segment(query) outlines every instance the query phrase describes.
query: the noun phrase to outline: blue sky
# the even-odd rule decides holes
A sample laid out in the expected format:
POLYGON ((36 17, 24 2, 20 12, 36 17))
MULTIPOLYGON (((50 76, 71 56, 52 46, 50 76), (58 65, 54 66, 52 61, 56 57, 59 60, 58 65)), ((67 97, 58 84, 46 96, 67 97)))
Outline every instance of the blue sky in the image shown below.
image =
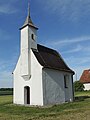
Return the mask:
MULTIPOLYGON (((81 75, 83 70, 85 69, 89 69, 90 67, 90 0, 32 0, 30 1, 31 13, 31 17, 35 25, 39 28, 38 33, 38 43, 42 44, 51 48, 58 50, 70 68, 77 72, 77 78, 79 79, 80 75, 81 75)), ((20 48, 20 33, 19 29, 23 24, 27 15, 27 12, 28 0, 3 0, 5 1, 0 1, 0 87, 12 87, 13 83, 12 77, 12 73, 18 60, 20 48)))

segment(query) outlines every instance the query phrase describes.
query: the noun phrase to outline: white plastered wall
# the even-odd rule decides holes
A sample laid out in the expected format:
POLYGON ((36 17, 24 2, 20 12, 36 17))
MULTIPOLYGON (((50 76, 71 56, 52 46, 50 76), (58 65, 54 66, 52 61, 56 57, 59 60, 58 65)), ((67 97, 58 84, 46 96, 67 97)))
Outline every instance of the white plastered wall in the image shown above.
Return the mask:
POLYGON ((84 88, 85 86, 84 90, 90 90, 90 83, 86 83, 88 84, 84 84, 84 88))
POLYGON ((41 105, 42 107, 43 103, 43 97, 42 82, 42 67, 38 62, 31 49, 31 78, 29 80, 25 80, 23 79, 25 78, 21 77, 20 73, 20 69, 21 55, 18 61, 17 65, 14 72, 14 95, 13 102, 16 104, 24 104, 24 88, 25 86, 29 86, 30 88, 30 105, 41 105))
POLYGON ((20 60, 21 68, 20 73, 21 71, 21 76, 30 76, 31 72, 30 70, 30 66, 29 62, 30 60, 29 47, 29 40, 28 33, 29 29, 28 26, 26 27, 25 28, 21 30, 21 51, 20 60))
POLYGON ((44 70, 43 68, 43 92, 44 96, 43 94, 44 105, 51 104, 64 103, 66 101, 65 99, 67 98, 67 101, 73 101, 73 96, 72 83, 71 74, 69 73, 63 72, 57 71, 59 70, 54 70, 45 68, 44 70), (68 86, 67 90, 65 90, 64 85, 64 75, 66 75, 67 73, 69 77, 69 83, 68 81, 69 88, 68 86), (69 92, 66 92, 67 91, 69 92))
POLYGON ((27 76, 27 78, 29 78, 31 74, 31 66, 30 68, 31 64, 30 59, 31 61, 30 54, 30 49, 33 49, 31 48, 36 49, 37 49, 37 30, 33 28, 31 28, 28 26, 24 27, 26 28, 21 29, 21 55, 20 60, 21 58, 20 62, 21 60, 20 65, 21 63, 21 68, 20 73, 21 71, 21 76, 25 76, 23 77, 27 76), (35 39, 33 41, 32 37, 32 33, 33 34, 35 39))

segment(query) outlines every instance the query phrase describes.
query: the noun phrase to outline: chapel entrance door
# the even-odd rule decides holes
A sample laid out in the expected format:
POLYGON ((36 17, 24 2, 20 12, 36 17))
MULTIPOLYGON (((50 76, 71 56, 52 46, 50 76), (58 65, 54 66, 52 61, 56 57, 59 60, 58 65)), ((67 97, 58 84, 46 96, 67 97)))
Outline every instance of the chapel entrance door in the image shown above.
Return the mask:
POLYGON ((29 86, 25 86, 24 89, 24 104, 30 104, 30 87, 29 86))

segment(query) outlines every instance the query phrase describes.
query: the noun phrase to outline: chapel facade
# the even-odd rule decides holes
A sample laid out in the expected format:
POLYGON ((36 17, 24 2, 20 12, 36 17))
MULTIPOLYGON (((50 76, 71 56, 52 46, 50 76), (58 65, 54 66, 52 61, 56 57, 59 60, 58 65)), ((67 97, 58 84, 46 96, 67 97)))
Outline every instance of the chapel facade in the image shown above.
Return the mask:
POLYGON ((20 104, 25 105, 23 104, 34 105, 41 105, 39 106, 54 104, 58 104, 66 102, 72 102, 73 100, 74 95, 73 92, 73 79, 74 71, 71 70, 64 61, 60 54, 55 50, 53 49, 51 49, 39 44, 37 44, 37 31, 38 29, 34 24, 31 19, 30 12, 30 8, 29 6, 28 13, 28 14, 24 24, 20 29, 21 35, 21 42, 20 55, 16 66, 13 73, 14 85, 14 93, 13 102, 16 104, 20 104))

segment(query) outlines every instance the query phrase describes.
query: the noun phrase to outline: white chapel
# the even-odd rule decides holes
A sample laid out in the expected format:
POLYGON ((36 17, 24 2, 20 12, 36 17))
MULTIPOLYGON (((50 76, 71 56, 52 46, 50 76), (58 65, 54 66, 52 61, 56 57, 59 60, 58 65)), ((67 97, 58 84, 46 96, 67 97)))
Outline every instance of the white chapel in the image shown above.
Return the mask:
POLYGON ((28 9, 28 14, 24 24, 20 29, 21 35, 21 42, 20 55, 16 66, 13 73, 14 83, 14 94, 13 101, 15 104, 19 104, 23 105, 25 104, 32 105, 36 105, 41 106, 53 104, 58 104, 66 102, 72 102, 73 100, 73 79, 74 71, 71 70, 64 61, 60 54, 55 50, 51 49, 39 44, 37 44, 37 32, 38 28, 34 25, 31 19, 30 12, 30 6, 28 9))

